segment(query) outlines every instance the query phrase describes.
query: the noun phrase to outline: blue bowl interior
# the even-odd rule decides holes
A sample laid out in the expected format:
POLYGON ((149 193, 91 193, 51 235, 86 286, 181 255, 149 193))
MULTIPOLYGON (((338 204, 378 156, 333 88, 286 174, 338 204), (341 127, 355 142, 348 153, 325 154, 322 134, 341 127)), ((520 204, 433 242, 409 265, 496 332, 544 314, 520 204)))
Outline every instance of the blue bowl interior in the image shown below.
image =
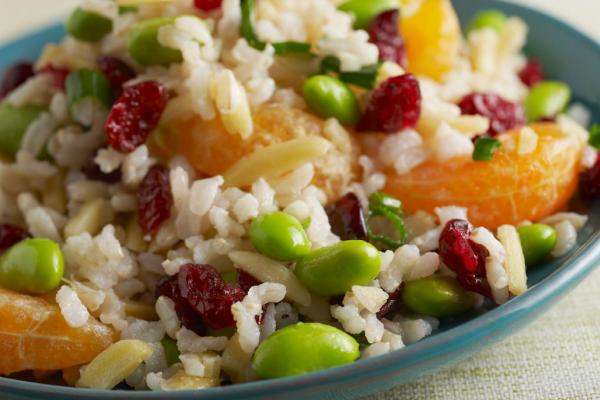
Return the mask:
MULTIPOLYGON (((111 398, 158 399, 233 399, 249 398, 258 399, 276 398, 297 399, 351 399, 406 382, 462 359, 512 333, 538 316, 591 272, 600 258, 600 247, 596 241, 600 226, 600 211, 596 205, 589 209, 590 221, 578 237, 579 247, 569 255, 545 264, 528 272, 531 289, 527 293, 482 315, 472 314, 453 321, 444 321, 440 329, 429 338, 396 352, 350 365, 304 376, 211 389, 198 392, 151 393, 147 392, 104 392, 43 385, 0 378, 0 399, 107 399, 111 398)), ((453 0, 464 25, 479 9, 498 8, 510 15, 517 15, 525 19, 530 28, 527 53, 543 62, 549 78, 559 79, 569 84, 573 90, 576 100, 588 106, 596 122, 600 122, 600 81, 596 77, 596 69, 600 62, 600 47, 596 42, 560 21, 525 7, 496 0, 453 0)), ((18 60, 35 58, 47 43, 60 40, 64 34, 63 26, 52 26, 0 48, 0 71, 18 60)))

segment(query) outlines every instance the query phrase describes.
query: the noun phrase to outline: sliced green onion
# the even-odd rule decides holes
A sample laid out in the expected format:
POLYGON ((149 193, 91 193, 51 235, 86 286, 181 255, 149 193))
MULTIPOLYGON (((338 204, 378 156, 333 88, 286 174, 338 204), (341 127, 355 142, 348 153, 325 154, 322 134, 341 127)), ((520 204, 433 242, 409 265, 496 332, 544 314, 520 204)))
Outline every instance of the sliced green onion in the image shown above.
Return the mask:
POLYGON ((407 239, 407 231, 403 219, 402 204, 400 200, 394 197, 381 192, 376 192, 371 197, 369 201, 369 212, 368 219, 370 223, 374 217, 382 217, 391 223, 391 227, 394 231, 393 234, 375 233, 371 225, 367 222, 367 231, 370 242, 380 249, 385 250, 394 250, 406 243, 407 239))
POLYGON ((100 106, 105 109, 110 109, 112 102, 112 94, 110 84, 102 73, 89 69, 81 69, 73 72, 68 76, 65 83, 67 98, 67 103, 72 117, 77 121, 85 125, 89 125, 93 122, 94 112, 100 106))
POLYGON ((275 54, 280 56, 291 55, 310 55, 311 45, 310 43, 289 41, 287 42, 282 42, 272 43, 275 50, 275 54))
POLYGON ((344 82, 358 86, 369 90, 374 89, 377 81, 378 71, 382 64, 380 63, 375 64, 363 67, 360 71, 348 72, 340 72, 338 78, 344 82))
POLYGON ((499 140, 492 138, 486 137, 482 137, 477 140, 475 144, 475 148, 473 154, 473 160, 478 161, 488 161, 492 160, 494 152, 501 148, 501 144, 499 140))
POLYGON ((135 13, 138 11, 138 7, 134 6, 121 5, 118 7, 118 11, 119 15, 121 15, 129 13, 135 13))
POLYGON ((44 107, 33 105, 26 105, 19 107, 14 106, 6 102, 0 104, 0 153, 6 156, 13 157, 20 150, 22 140, 30 124, 36 120, 45 109, 44 107))
POLYGON ((255 9, 255 0, 241 0, 241 11, 242 15, 241 28, 241 35, 248 43, 252 47, 260 51, 264 50, 266 47, 266 43, 259 40, 256 34, 254 25, 255 9))
POLYGON ((176 341, 166 335, 161 341, 161 345, 162 345, 167 363, 170 366, 174 364, 179 362, 180 353, 177 347, 176 341))
POLYGON ((599 150, 600 150, 600 124, 593 124, 589 131, 590 135, 589 140, 589 144, 595 148, 599 150))
POLYGON ((337 57, 333 56, 327 56, 321 61, 320 70, 320 74, 322 74, 339 73, 341 69, 341 63, 339 59, 337 57))
POLYGON ((382 64, 383 63, 378 63, 366 66, 358 71, 345 72, 341 71, 341 62, 336 56, 327 56, 321 61, 320 70, 320 74, 337 74, 339 79, 344 82, 347 83, 371 90, 375 87, 377 80, 378 72, 382 64))
POLYGON ((112 20, 104 16, 97 13, 88 11, 78 7, 71 15, 66 24, 66 29, 69 34, 79 40, 87 42, 97 42, 112 31, 113 25, 112 20))

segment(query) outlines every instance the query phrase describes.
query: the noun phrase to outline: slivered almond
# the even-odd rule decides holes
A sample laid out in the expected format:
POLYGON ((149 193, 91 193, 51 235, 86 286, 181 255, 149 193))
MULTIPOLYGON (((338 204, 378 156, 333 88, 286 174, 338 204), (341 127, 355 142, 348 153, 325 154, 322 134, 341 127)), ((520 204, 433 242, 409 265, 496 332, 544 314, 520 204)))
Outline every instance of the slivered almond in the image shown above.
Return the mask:
POLYGON ((311 295, 298 279, 292 271, 284 265, 278 262, 257 253, 242 251, 234 251, 229 254, 230 260, 241 269, 263 282, 273 282, 283 284, 287 290, 286 297, 293 301, 305 306, 309 306, 311 302, 311 295))
POLYGON ((162 389, 167 391, 172 390, 189 390, 200 389, 218 386, 220 382, 217 378, 205 377, 199 377, 191 376, 185 373, 184 370, 179 371, 165 382, 162 386, 162 389))
POLYGON ((114 212, 108 202, 104 199, 99 198, 90 200, 83 204, 77 212, 68 221, 64 228, 64 234, 65 238, 78 235, 82 233, 86 232, 93 236, 97 234, 105 224, 111 222, 114 217, 114 212))
POLYGON ((489 130, 490 124, 490 120, 485 117, 477 115, 462 115, 454 119, 449 120, 448 123, 451 127, 463 134, 469 137, 473 137, 489 130))
POLYGON ((506 258, 504 264, 509 280, 509 292, 515 295, 519 295, 523 293, 527 290, 527 283, 526 266, 523 252, 519 236, 515 227, 511 225, 503 225, 498 228, 497 237, 504 247, 506 252, 506 258))
POLYGON ((517 153, 520 155, 524 155, 533 153, 536 149, 538 144, 538 136, 536 132, 532 128, 528 127, 524 127, 519 130, 517 153))
POLYGON ((126 378, 137 368, 151 356, 153 352, 153 348, 147 343, 137 340, 122 340, 109 347, 97 356, 85 369, 77 383, 78 387, 107 390, 114 388, 120 382, 126 378))
POLYGON ((326 154, 331 149, 332 143, 323 138, 316 136, 309 136, 288 141, 259 149, 241 159, 224 174, 225 184, 226 187, 237 187, 250 185, 262 177, 267 179, 280 176, 320 157, 326 154))

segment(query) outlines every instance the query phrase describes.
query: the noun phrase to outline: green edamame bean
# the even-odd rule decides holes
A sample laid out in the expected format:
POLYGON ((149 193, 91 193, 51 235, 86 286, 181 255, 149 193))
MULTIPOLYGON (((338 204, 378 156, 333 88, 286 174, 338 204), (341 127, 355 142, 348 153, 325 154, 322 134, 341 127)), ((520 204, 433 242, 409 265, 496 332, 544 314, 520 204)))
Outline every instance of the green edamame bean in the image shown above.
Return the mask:
POLYGON ((402 296, 404 304, 416 313, 436 317, 445 317, 459 315, 474 306, 474 298, 465 291, 454 278, 437 275, 434 275, 423 279, 405 282, 402 296))
POLYGON ((283 212, 274 212, 270 214, 261 215, 252 222, 249 229, 250 240, 259 252, 276 260, 283 261, 294 261, 308 254, 311 248, 311 244, 301 223, 294 217, 283 212))
POLYGON ((261 378, 277 378, 298 375, 351 363, 359 357, 359 345, 357 341, 345 332, 331 326, 318 323, 299 323, 279 330, 260 344, 253 357, 253 368, 261 378))
POLYGON ((69 34, 79 40, 87 42, 97 42, 112 31, 113 25, 112 20, 104 16, 94 12, 85 10, 81 8, 76 8, 66 23, 66 29, 69 34))
POLYGON ((46 109, 42 107, 34 105, 28 105, 16 107, 8 103, 0 103, 0 153, 12 157, 19 151, 21 144, 23 138, 29 125, 38 118, 41 113, 46 109))
POLYGON ((338 9, 354 16, 354 29, 366 29, 374 18, 383 12, 392 9, 396 9, 400 6, 398 0, 349 0, 339 6, 338 9))
POLYGON ((0 286, 17 292, 43 294, 56 289, 60 284, 64 271, 63 255, 57 243, 47 239, 27 239, 16 244, 7 250, 0 258, 0 286))
POLYGON ((162 345, 167 363, 170 366, 174 364, 179 362, 180 353, 177 346, 176 341, 166 335, 161 341, 161 345, 162 345))
POLYGON ((372 244, 359 240, 351 240, 338 243, 334 245, 316 250, 312 252, 298 262, 295 269, 295 273, 300 280, 308 289, 317 294, 325 296, 332 296, 341 295, 351 289, 353 285, 368 285, 379 273, 381 266, 381 259, 379 251, 372 244))
POLYGON ((326 75, 317 75, 310 78, 305 82, 303 90, 305 100, 310 109, 316 114, 324 118, 335 118, 341 123, 345 125, 353 125, 357 123, 360 113, 358 102, 354 94, 346 84, 339 80, 326 75))
POLYGON ((568 85, 561 82, 553 81, 543 81, 532 88, 526 100, 524 105, 527 118, 531 122, 539 120, 548 117, 553 117, 565 109, 569 102, 571 97, 571 91, 568 85))
POLYGON ((127 45, 128 51, 133 58, 140 64, 144 66, 157 65, 168 65, 174 63, 178 63, 182 61, 182 55, 180 51, 175 49, 165 47, 160 44, 158 40, 158 35, 160 28, 174 23, 175 18, 171 17, 162 17, 143 21, 136 24, 129 33, 127 45))
POLYGON ((467 34, 473 31, 478 30, 485 28, 490 28, 496 31, 500 32, 503 28, 506 22, 507 17, 504 13, 498 10, 493 9, 489 10, 485 10, 478 13, 475 16, 468 25, 467 30, 467 34))
POLYGON ((543 260, 555 247, 557 239, 557 232, 553 227, 543 224, 533 224, 531 225, 523 226, 516 228, 519 234, 522 247, 525 258, 526 264, 529 267, 533 266, 543 260))

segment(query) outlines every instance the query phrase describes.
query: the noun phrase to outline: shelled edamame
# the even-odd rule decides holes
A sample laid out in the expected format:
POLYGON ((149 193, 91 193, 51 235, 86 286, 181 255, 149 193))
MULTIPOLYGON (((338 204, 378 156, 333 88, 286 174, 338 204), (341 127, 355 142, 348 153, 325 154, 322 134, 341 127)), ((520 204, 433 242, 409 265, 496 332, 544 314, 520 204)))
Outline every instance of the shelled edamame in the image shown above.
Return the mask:
POLYGON ((351 363, 359 357, 359 344, 354 338, 341 330, 328 325, 317 323, 299 323, 277 331, 267 339, 260 344, 253 357, 253 367, 257 374, 264 378, 275 378, 298 375, 351 363))
POLYGON ((325 75, 317 75, 310 78, 305 82, 303 90, 305 100, 311 110, 316 114, 324 118, 335 118, 341 123, 345 125, 355 125, 360 116, 360 111, 357 99, 351 89, 343 82, 335 78, 325 75))
POLYGON ((60 285, 64 270, 64 262, 62 253, 58 244, 49 239, 25 239, 9 248, 0 258, 0 286, 17 292, 39 294, 45 294, 55 289, 60 285))

